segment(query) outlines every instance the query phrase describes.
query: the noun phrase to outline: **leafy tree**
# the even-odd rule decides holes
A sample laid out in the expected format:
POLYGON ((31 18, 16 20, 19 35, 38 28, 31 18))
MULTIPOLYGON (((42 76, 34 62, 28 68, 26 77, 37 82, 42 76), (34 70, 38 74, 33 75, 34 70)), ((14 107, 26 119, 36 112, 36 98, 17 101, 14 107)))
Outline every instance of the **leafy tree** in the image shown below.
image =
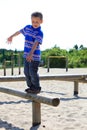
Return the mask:
POLYGON ((84 46, 82 45, 80 45, 79 49, 84 49, 84 46))
POLYGON ((75 44, 73 48, 77 50, 78 50, 78 45, 76 43, 76 46, 75 44))
MULTIPOLYGON (((60 49, 56 44, 53 48, 49 49, 47 49, 41 52, 41 59, 44 63, 44 67, 47 67, 48 59, 49 56, 63 56, 68 57, 68 67, 71 68, 79 67, 79 68, 83 67, 87 67, 87 48, 85 47, 82 46, 84 45, 80 45, 79 49, 77 43, 75 46, 68 51, 64 49, 60 49)), ((20 63, 22 67, 24 62, 23 55, 23 51, 19 51, 15 50, 15 51, 12 50, 0 49, 0 64, 3 64, 4 59, 9 60, 10 62, 12 54, 12 53, 16 54, 14 58, 15 63, 14 66, 16 67, 18 59, 18 56, 16 55, 20 54, 20 63)), ((50 61, 50 67, 55 68, 55 67, 58 68, 64 68, 66 64, 65 58, 51 58, 50 61)), ((9 62, 9 67, 11 67, 10 63, 9 62)))

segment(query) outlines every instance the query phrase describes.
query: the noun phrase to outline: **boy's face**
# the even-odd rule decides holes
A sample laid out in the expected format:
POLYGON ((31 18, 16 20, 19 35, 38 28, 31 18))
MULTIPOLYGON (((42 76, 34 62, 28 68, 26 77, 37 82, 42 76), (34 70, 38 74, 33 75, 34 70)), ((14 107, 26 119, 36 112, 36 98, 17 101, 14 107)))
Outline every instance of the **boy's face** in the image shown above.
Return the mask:
POLYGON ((43 21, 38 17, 32 17, 31 20, 33 28, 38 28, 43 21))

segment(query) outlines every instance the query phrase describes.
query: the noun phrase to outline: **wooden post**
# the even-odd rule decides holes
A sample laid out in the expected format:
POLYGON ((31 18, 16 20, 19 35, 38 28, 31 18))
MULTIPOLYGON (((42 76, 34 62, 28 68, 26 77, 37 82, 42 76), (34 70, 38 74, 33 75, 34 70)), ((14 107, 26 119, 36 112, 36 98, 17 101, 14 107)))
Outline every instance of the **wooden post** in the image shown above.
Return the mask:
POLYGON ((6 76, 6 60, 4 58, 4 66, 3 64, 4 70, 4 76, 6 76))
POLYGON ((15 74, 14 73, 13 70, 14 62, 13 61, 14 57, 12 53, 11 62, 11 75, 15 74))
POLYGON ((18 54, 18 62, 19 72, 19 76, 21 74, 20 63, 20 54, 18 54))
POLYGON ((33 101, 32 102, 32 122, 33 124, 31 125, 35 126, 41 124, 41 103, 40 103, 33 101))
POLYGON ((48 56, 48 63, 47 68, 47 72, 49 72, 50 64, 50 58, 48 56))
POLYGON ((74 81, 74 95, 78 95, 78 81, 74 81))
POLYGON ((11 61, 11 75, 15 74, 14 73, 14 69, 13 68, 14 64, 13 66, 13 61, 11 61))
POLYGON ((66 73, 68 70, 68 57, 66 57, 66 73))

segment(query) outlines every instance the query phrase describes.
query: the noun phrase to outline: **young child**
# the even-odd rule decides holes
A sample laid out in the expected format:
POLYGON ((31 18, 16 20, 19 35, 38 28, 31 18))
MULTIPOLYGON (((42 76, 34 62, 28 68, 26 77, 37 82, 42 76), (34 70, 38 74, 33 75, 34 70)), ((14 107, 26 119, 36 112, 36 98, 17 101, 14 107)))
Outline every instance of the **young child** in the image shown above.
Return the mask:
POLYGON ((22 29, 18 31, 12 35, 7 39, 7 42, 10 43, 12 42, 13 38, 14 37, 22 33, 23 34, 25 38, 24 51, 24 56, 23 54, 24 60, 24 72, 26 79, 26 81, 28 88, 24 90, 28 93, 36 93, 34 94, 40 93, 41 89, 39 80, 38 69, 41 57, 40 54, 40 44, 42 44, 43 36, 43 31, 42 33, 41 28, 40 24, 41 25, 43 21, 43 17, 42 13, 38 12, 35 12, 31 14, 31 21, 32 25, 28 25, 26 26, 22 29))

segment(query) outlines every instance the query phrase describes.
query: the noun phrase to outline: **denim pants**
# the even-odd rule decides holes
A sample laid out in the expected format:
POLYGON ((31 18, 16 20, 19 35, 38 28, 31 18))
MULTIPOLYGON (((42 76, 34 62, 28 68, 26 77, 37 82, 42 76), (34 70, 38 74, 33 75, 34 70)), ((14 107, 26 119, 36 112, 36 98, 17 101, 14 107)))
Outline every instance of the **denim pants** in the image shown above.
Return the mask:
POLYGON ((26 80, 27 86, 30 87, 30 88, 35 90, 39 89, 40 90, 41 89, 39 81, 38 69, 39 65, 40 62, 38 61, 34 61, 28 62, 25 58, 24 60, 24 72, 26 80))

